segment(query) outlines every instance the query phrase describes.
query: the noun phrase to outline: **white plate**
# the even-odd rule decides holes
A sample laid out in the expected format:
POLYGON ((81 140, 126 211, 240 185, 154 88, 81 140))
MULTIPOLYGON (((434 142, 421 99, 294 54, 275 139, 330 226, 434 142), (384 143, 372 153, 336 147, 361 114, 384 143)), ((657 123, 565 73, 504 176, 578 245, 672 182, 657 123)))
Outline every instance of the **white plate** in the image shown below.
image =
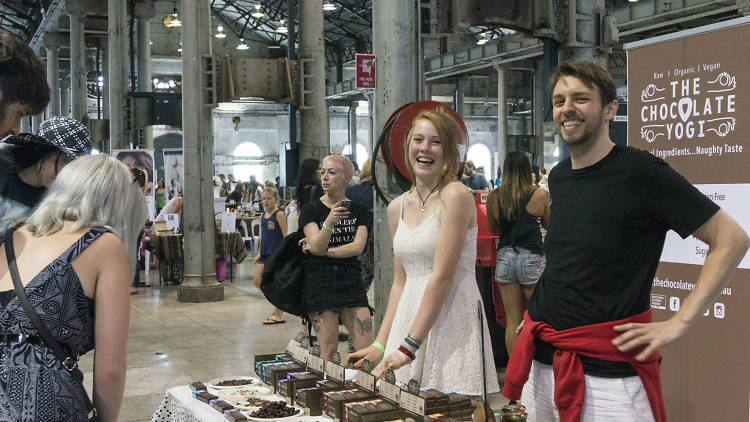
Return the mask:
POLYGON ((224 389, 233 389, 247 387, 251 385, 254 386, 258 386, 263 385, 262 381, 257 377, 246 375, 241 376, 228 376, 220 377, 213 379, 206 384, 207 388, 212 388, 217 390, 224 389), (219 386, 215 384, 228 380, 249 380, 252 382, 248 385, 232 386, 219 386))
POLYGON ((209 392, 216 395, 225 400, 237 401, 249 396, 254 396, 259 397, 266 396, 272 393, 270 387, 264 386, 249 386, 245 387, 237 387, 229 389, 215 389, 209 388, 209 392))
POLYGON ((291 416, 280 418, 260 418, 249 416, 253 412, 244 411, 242 412, 251 420, 259 422, 283 421, 291 421, 300 416, 304 413, 303 409, 295 407, 297 413, 291 416))

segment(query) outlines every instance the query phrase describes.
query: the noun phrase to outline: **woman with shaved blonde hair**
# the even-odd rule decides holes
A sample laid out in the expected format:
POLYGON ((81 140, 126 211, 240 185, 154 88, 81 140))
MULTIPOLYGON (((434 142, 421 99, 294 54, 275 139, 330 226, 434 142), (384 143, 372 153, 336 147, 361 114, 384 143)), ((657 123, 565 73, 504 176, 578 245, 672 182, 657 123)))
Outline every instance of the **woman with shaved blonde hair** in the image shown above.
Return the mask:
POLYGON ((312 200, 301 209, 299 224, 306 236, 301 242, 306 255, 304 263, 305 285, 303 296, 303 308, 311 321, 321 347, 321 356, 330 360, 336 351, 338 342, 338 324, 341 319, 351 336, 356 348, 364 348, 373 341, 373 328, 370 310, 365 290, 363 286, 358 258, 363 252, 368 237, 367 208, 346 198, 345 190, 354 173, 353 165, 346 157, 339 155, 329 155, 322 160, 321 183, 325 194, 318 199, 312 200))

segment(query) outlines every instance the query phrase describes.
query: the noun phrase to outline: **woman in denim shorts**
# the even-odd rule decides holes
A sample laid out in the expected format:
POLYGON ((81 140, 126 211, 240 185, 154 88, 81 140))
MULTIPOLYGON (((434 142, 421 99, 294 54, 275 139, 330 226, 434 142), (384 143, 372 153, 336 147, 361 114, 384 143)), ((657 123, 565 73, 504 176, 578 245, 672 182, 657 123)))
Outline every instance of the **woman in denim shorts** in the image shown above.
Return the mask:
POLYGON ((497 261, 495 281, 499 283, 507 322, 505 333, 506 348, 510 356, 517 337, 516 328, 521 323, 524 309, 524 299, 528 300, 545 268, 545 261, 540 225, 547 228, 549 216, 549 194, 544 190, 533 185, 530 164, 525 154, 521 152, 510 152, 505 159, 500 187, 490 193, 487 200, 487 218, 489 230, 493 233, 499 233, 497 261))

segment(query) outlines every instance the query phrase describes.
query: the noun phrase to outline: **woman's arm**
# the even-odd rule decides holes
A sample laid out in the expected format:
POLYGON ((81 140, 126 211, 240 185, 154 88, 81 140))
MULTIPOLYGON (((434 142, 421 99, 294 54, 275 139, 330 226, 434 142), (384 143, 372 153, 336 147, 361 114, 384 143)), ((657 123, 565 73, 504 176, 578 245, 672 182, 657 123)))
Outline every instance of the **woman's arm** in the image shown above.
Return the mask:
POLYGON ((277 225, 278 223, 283 237, 287 235, 288 225, 284 211, 280 210, 276 212, 276 215, 277 225))
POLYGON ((476 214, 476 210, 471 192, 462 185, 454 182, 445 188, 442 200, 443 211, 440 216, 441 222, 434 259, 433 273, 425 288, 425 292, 409 334, 420 340, 424 340, 440 313, 445 299, 449 292, 453 282, 457 265, 466 237, 469 226, 476 214))
POLYGON ((545 190, 539 187, 533 194, 526 207, 527 211, 530 215, 540 217, 542 226, 546 229, 548 229, 549 215, 550 211, 549 206, 549 193, 545 190))
MULTIPOLYGON (((329 244, 332 233, 332 231, 325 229, 320 229, 315 222, 310 222, 304 226, 303 230, 306 238, 310 253, 317 256, 323 256, 329 244)), ((326 218, 324 224, 328 227, 332 228, 336 223, 350 215, 349 211, 346 207, 342 207, 337 203, 326 218)))
POLYGON ((498 223, 500 214, 498 202, 499 189, 495 189, 489 194, 487 198, 486 209, 486 216, 488 227, 489 232, 495 234, 499 233, 499 227, 498 223))
MULTIPOLYGON (((403 291, 406 278, 405 270, 398 259, 394 256, 394 273, 392 285, 385 314, 375 341, 385 346, 387 341, 400 298, 403 291)), ((354 363, 354 367, 360 367, 365 359, 375 362, 379 360, 382 356, 379 350, 372 346, 370 346, 349 355, 347 359, 347 364, 354 363)), ((401 197, 399 197, 390 202, 388 209, 388 218, 392 239, 393 240, 399 222, 401 197)))
POLYGON ((130 310, 129 278, 128 257, 123 243, 113 234, 105 234, 90 247, 98 249, 99 274, 97 278, 95 298, 95 343, 93 397, 93 403, 102 422, 116 421, 120 410, 125 384, 126 362, 126 351, 130 310))
POLYGON ((366 245, 368 234, 367 226, 363 225, 358 226, 355 238, 351 243, 328 249, 327 256, 333 258, 346 258, 358 256, 362 254, 366 245))

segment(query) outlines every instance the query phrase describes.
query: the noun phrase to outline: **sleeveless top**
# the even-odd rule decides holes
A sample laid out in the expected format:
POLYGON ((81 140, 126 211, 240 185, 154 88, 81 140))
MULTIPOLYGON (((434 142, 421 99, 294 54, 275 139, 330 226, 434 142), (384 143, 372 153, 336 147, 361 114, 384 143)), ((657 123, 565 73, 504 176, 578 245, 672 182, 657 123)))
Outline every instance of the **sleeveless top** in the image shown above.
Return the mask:
POLYGON ((264 213, 262 214, 260 227, 261 239, 261 250, 260 252, 261 256, 267 256, 272 254, 277 249, 281 242, 283 237, 277 219, 278 210, 276 210, 270 218, 266 218, 264 213))
POLYGON ((526 208, 531 198, 536 190, 530 192, 525 196, 521 198, 520 207, 520 214, 518 218, 509 221, 504 218, 502 214, 502 210, 498 203, 498 209, 500 213, 500 217, 498 222, 500 237, 498 243, 498 249, 505 247, 524 248, 542 256, 544 252, 540 226, 541 218, 533 215, 529 214, 526 208))
MULTIPOLYGON (((63 366, 49 347, 27 343, 0 342, 0 421, 87 421, 87 415, 84 388, 63 366)), ((54 338, 63 344, 65 348, 74 353, 83 354, 94 348, 95 301, 85 295, 79 279, 72 266, 72 261, 109 229, 93 227, 64 252, 39 272, 24 288, 31 304, 54 338)), ((0 311, 0 334, 25 334, 37 337, 37 332, 18 299, 14 296, 0 311)), ((0 233, 0 245, 4 244, 4 233, 0 233)))
MULTIPOLYGON (((489 393, 500 391, 486 318, 480 326, 477 305, 482 302, 475 276, 476 242, 478 227, 468 229, 463 245, 455 245, 460 254, 452 284, 438 316, 412 363, 395 371, 398 382, 405 384, 412 378, 420 380, 422 386, 469 395, 482 395, 482 354, 485 358, 487 387, 489 393), (484 337, 484 350, 481 346, 480 331, 484 337)), ((406 279, 386 345, 385 355, 395 352, 413 325, 425 291, 433 274, 435 253, 441 226, 439 209, 413 229, 408 228, 401 215, 393 241, 394 253, 405 270, 406 279)), ((400 216, 403 212, 403 200, 402 196, 400 216)))

